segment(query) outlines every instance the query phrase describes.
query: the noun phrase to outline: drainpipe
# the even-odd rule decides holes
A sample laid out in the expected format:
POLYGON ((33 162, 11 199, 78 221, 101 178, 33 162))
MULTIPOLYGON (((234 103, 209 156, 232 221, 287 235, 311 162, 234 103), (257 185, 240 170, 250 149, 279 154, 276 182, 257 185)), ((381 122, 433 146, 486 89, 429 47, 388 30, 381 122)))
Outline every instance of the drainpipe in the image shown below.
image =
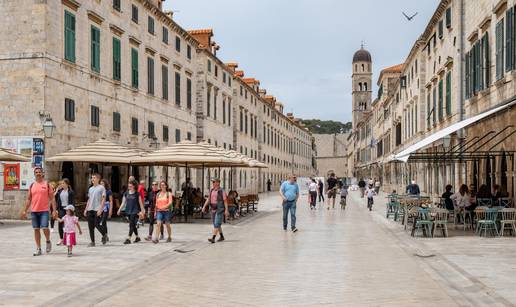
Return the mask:
MULTIPOLYGON (((464 25, 465 19, 464 0, 459 0, 459 10, 460 14, 459 35, 460 36, 459 43, 459 60, 458 65, 460 86, 459 87, 459 119, 460 121, 464 120, 465 116, 465 95, 464 91, 465 81, 464 73, 465 37, 465 32, 464 25)), ((459 159, 459 164, 461 172, 459 179, 462 179, 462 182, 465 182, 467 176, 466 169, 463 165, 462 156, 461 152, 459 159)), ((458 138, 462 145, 464 141, 464 129, 460 129, 457 133, 458 138)))

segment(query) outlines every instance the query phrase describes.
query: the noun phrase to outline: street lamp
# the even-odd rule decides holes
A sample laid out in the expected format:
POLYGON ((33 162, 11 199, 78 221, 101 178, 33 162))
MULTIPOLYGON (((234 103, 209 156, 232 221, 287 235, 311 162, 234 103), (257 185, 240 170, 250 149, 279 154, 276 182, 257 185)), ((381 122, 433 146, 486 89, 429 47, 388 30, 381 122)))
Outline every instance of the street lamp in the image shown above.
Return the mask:
POLYGON ((51 117, 47 117, 44 122, 43 125, 43 131, 46 139, 47 138, 52 138, 53 136, 54 130, 56 127, 51 117))
POLYGON ((443 138, 443 146, 445 150, 448 150, 450 148, 451 144, 451 137, 452 136, 448 135, 444 137, 443 138))

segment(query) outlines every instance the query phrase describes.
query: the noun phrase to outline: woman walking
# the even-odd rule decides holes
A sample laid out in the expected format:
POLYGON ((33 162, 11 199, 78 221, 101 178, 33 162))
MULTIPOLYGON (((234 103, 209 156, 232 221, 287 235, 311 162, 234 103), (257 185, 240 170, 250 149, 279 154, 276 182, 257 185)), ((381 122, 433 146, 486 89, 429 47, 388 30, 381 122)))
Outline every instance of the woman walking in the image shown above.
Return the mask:
POLYGON ((112 214, 112 209, 114 204, 113 197, 113 193, 107 180, 106 179, 102 179, 101 181, 101 185, 105 187, 106 193, 105 205, 103 211, 101 222, 101 224, 104 228, 106 232, 106 241, 109 241, 107 224, 107 220, 111 218, 112 214))
MULTIPOLYGON (((55 198, 57 206, 58 218, 61 219, 67 214, 65 208, 69 205, 74 205, 74 200, 75 194, 70 185, 70 181, 65 177, 61 182, 55 195, 55 198)), ((62 245, 64 237, 64 223, 61 221, 59 221, 58 228, 59 233, 60 241, 57 245, 62 245)))
POLYGON ((312 210, 316 209, 317 194, 318 186, 318 185, 315 179, 312 178, 308 188, 309 189, 310 203, 310 209, 312 210))
POLYGON ((129 219, 129 231, 128 238, 124 242, 124 244, 131 244, 131 238, 133 234, 136 236, 134 243, 140 242, 141 240, 138 234, 137 223, 139 218, 143 218, 144 206, 138 191, 136 191, 137 182, 133 181, 128 184, 128 191, 124 194, 121 207, 118 211, 118 216, 124 208, 125 212, 129 219))
POLYGON ((164 222, 167 229, 167 233, 168 237, 166 242, 168 243, 172 241, 171 235, 172 231, 170 223, 171 217, 171 213, 170 208, 173 203, 173 198, 172 194, 168 190, 168 185, 166 181, 160 181, 160 190, 156 196, 156 208, 155 215, 157 222, 155 237, 153 241, 155 244, 159 242, 159 236, 162 230, 163 224, 164 222))

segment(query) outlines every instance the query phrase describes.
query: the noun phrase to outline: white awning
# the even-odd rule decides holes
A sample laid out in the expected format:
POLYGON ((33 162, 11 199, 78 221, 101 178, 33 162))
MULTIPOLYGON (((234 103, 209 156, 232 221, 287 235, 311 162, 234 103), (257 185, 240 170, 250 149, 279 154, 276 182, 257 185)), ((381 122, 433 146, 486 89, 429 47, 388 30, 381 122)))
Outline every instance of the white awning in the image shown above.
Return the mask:
POLYGON ((397 154, 391 155, 388 159, 388 161, 398 161, 407 162, 410 157, 410 155, 416 151, 421 149, 445 137, 478 121, 484 118, 516 104, 516 100, 512 100, 507 103, 464 120, 451 125, 433 134, 414 144, 410 146, 406 149, 397 154))

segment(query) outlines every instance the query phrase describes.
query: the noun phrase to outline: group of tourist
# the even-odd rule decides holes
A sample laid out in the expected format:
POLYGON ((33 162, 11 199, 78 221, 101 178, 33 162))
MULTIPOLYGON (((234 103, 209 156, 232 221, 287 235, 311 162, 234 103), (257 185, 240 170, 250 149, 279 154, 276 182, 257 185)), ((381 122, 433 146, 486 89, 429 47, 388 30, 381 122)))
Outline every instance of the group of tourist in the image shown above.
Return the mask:
MULTIPOLYGON (((47 254, 51 252, 52 246, 50 235, 49 224, 54 225, 57 220, 60 241, 57 245, 65 245, 68 250, 68 256, 72 256, 72 250, 76 242, 76 230, 82 234, 78 218, 75 214, 75 194, 68 179, 63 179, 57 183, 49 183, 44 178, 44 173, 41 167, 34 168, 35 182, 30 185, 26 201, 20 217, 25 219, 30 208, 36 250, 33 255, 38 256, 42 255, 41 240, 41 231, 45 239, 45 250, 47 254)), ((172 242, 172 229, 170 224, 172 213, 174 209, 174 199, 166 181, 152 182, 151 190, 146 194, 143 180, 139 183, 130 175, 127 186, 127 190, 123 193, 121 204, 117 211, 118 215, 124 214, 128 220, 129 229, 124 244, 137 243, 141 241, 138 231, 138 224, 147 217, 149 221, 149 233, 145 239, 156 244, 163 238, 163 225, 166 225, 167 235, 166 242, 172 242)), ((91 185, 88 190, 88 199, 83 213, 87 220, 90 239, 89 247, 96 247, 95 229, 100 233, 103 246, 109 241, 107 224, 107 220, 112 216, 114 207, 113 194, 107 180, 101 178, 100 174, 92 174, 91 179, 91 185)), ((222 220, 229 217, 228 196, 220 186, 220 179, 214 177, 209 194, 202 207, 202 212, 211 211, 213 226, 213 236, 207 240, 213 244, 218 234, 220 242, 225 239, 222 230, 222 220)), ((183 196, 184 201, 191 200, 194 190, 189 178, 182 184, 183 196)))
POLYGON ((507 195, 502 192, 499 185, 495 184, 492 191, 486 184, 482 184, 477 191, 474 184, 469 184, 471 185, 462 184, 457 192, 453 193, 452 190, 453 189, 452 185, 447 185, 444 192, 441 197, 443 199, 444 207, 450 211, 455 209, 473 211, 478 207, 478 199, 486 200, 490 200, 494 203, 498 202, 499 199, 507 195))

